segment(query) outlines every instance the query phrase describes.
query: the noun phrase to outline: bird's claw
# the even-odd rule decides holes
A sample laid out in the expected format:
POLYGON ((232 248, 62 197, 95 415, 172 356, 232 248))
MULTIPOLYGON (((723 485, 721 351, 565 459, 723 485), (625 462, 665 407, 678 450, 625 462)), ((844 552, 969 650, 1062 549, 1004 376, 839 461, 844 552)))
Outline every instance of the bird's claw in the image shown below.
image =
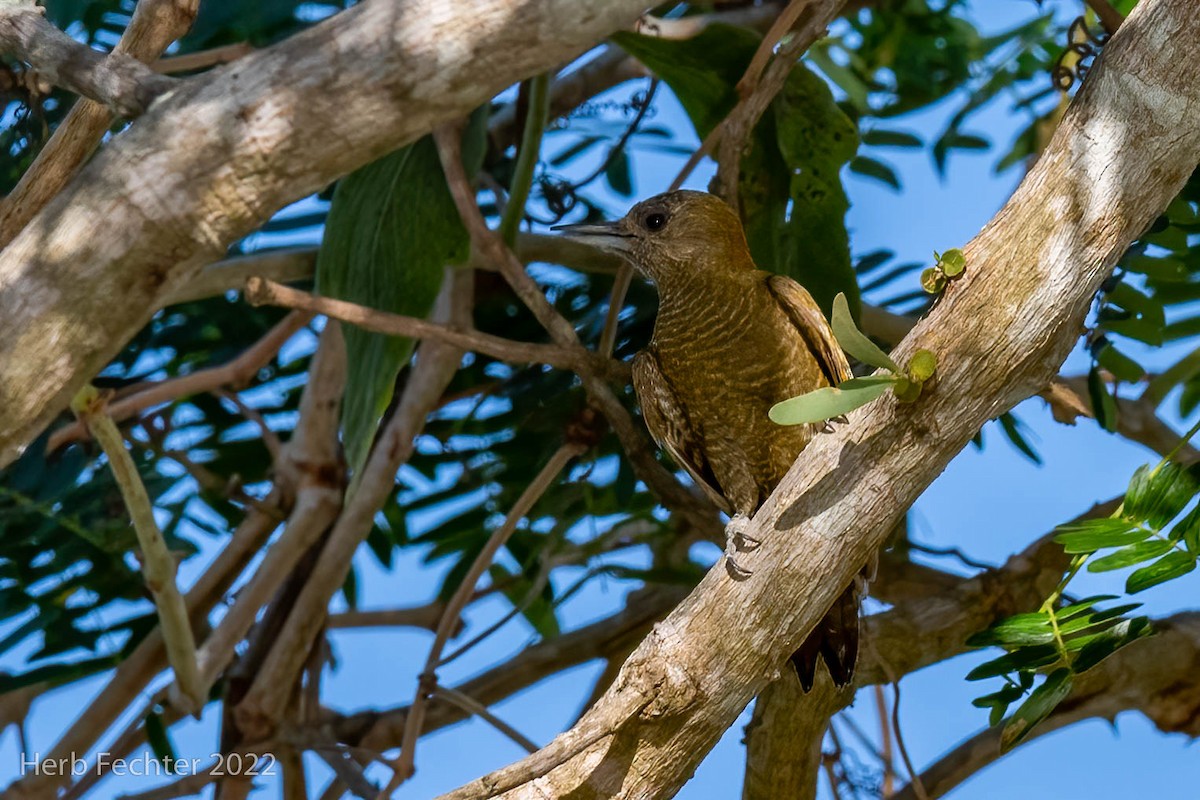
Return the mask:
POLYGON ((826 420, 818 430, 821 433, 832 433, 836 431, 835 423, 840 424, 848 424, 848 419, 844 414, 826 420))
POLYGON ((752 552, 761 546, 761 540, 750 536, 746 532, 751 519, 747 516, 739 513, 734 516, 727 525, 725 530, 726 534, 725 560, 727 572, 736 580, 743 580, 749 577, 753 572, 740 566, 735 559, 735 553, 752 552))

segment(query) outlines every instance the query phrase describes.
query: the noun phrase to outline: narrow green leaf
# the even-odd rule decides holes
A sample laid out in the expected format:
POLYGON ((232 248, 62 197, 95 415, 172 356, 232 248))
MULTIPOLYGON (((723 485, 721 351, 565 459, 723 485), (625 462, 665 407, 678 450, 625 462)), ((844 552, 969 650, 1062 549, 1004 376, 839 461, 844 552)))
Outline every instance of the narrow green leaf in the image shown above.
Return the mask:
POLYGON ((1129 620, 1123 620, 1112 627, 1094 636, 1082 647, 1072 663, 1072 670, 1077 674, 1085 672, 1098 664, 1117 650, 1141 638, 1151 635, 1152 630, 1146 617, 1139 617, 1129 620))
POLYGON ((1184 509, 1200 489, 1200 485, 1190 470, 1173 462, 1168 462, 1156 467, 1145 464, 1136 470, 1129 484, 1124 502, 1124 515, 1130 518, 1145 521, 1157 529, 1164 527, 1184 509))
POLYGON ((1020 648, 1015 651, 979 665, 967 673, 966 680, 971 681, 1001 676, 1014 672, 1035 670, 1055 663, 1061 658, 1054 645, 1035 645, 1020 648))
POLYGON ((1127 580, 1126 587, 1126 592, 1130 594, 1137 593, 1151 587, 1184 575, 1194 570, 1197 564, 1195 554, 1178 551, 1173 551, 1152 564, 1134 571, 1127 580))
POLYGON ((894 169, 889 165, 879 160, 866 156, 859 155, 852 159, 849 163, 849 168, 851 172, 876 180, 897 191, 901 190, 901 182, 894 169))
POLYGON ((845 295, 840 293, 834 298, 831 325, 840 346, 848 353, 858 360, 873 367, 888 369, 895 373, 901 372, 899 366, 864 334, 855 325, 845 295))
POLYGON ((1200 555, 1200 504, 1172 528, 1169 537, 1171 541, 1182 541, 1187 550, 1193 555, 1200 555))
POLYGON ((1010 616, 985 630, 972 635, 967 639, 966 644, 970 647, 1039 645, 1053 642, 1053 632, 1048 614, 1044 612, 1036 612, 1010 616))
POLYGON ((892 376, 873 376, 848 380, 836 387, 825 387, 775 404, 769 411, 769 418, 777 424, 786 425, 817 423, 840 416, 869 403, 885 394, 896 381, 892 376))
POLYGON ((1117 517, 1104 517, 1089 519, 1075 520, 1055 527, 1056 534, 1068 534, 1081 533, 1104 534, 1125 532, 1137 527, 1137 523, 1131 520, 1117 517))
MULTIPOLYGON (((361 168, 340 181, 334 194, 317 263, 317 286, 320 294, 399 314, 426 317, 439 290, 445 265, 466 259, 468 239, 446 184, 432 137, 426 137, 361 168)), ((343 327, 347 352, 347 381, 342 413, 344 444, 352 473, 357 474, 371 446, 378 422, 391 399, 397 374, 408 361, 414 346, 413 340, 382 336, 347 325, 343 327)))
POLYGON ((613 191, 621 196, 628 197, 632 196, 633 190, 631 164, 627 151, 623 149, 612 154, 605 169, 605 177, 608 184, 613 191))
POLYGON ((867 145, 909 148, 919 148, 923 146, 922 140, 918 136, 905 132, 875 128, 862 132, 862 142, 867 145))
POLYGON ((1098 365, 1094 364, 1088 374, 1088 387, 1089 397, 1097 423, 1105 430, 1111 433, 1116 431, 1117 423, 1117 408, 1115 400, 1100 373, 1098 365))
POLYGON ((1159 540, 1152 540, 1134 544, 1117 551, 1110 555, 1093 560, 1088 563, 1088 571, 1095 573, 1110 571, 1130 566, 1156 558, 1171 550, 1173 546, 1170 542, 1159 540))
POLYGON ((146 740, 154 755, 155 759, 167 766, 172 774, 175 770, 171 766, 177 759, 176 751, 170 739, 167 728, 161 714, 153 710, 144 717, 144 728, 146 740))
POLYGON ((1044 682, 1034 689, 1027 700, 1015 711, 1001 734, 1001 750, 1005 753, 1027 736, 1037 724, 1044 720, 1070 693, 1073 687, 1072 671, 1064 666, 1049 674, 1044 682))
POLYGON ((1085 530, 1072 532, 1061 532, 1054 536, 1054 541, 1062 545, 1067 554, 1091 553, 1104 548, 1121 547, 1143 541, 1151 536, 1153 532, 1126 520, 1110 520, 1121 523, 1121 527, 1113 526, 1107 529, 1098 528, 1094 531, 1085 530))
POLYGON ((1122 353, 1109 343, 1095 354, 1099 364, 1115 376, 1120 381, 1131 383, 1139 382, 1145 374, 1145 369, 1131 358, 1122 353))

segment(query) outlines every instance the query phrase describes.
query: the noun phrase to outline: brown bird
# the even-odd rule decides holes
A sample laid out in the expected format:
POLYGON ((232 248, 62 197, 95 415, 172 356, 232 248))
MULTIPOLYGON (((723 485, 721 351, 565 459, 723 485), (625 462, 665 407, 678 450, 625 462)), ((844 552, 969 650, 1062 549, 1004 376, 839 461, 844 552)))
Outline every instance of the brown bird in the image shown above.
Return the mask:
MULTIPOLYGON (((850 367, 825 318, 810 294, 793 279, 759 270, 752 259, 739 218, 730 207, 713 194, 677 190, 636 204, 625 217, 612 223, 559 226, 566 236, 619 255, 657 286, 660 302, 651 343, 632 359, 633 382, 645 422, 654 439, 732 519, 727 532, 726 565, 734 578, 747 575, 734 561, 734 552, 754 550, 760 544, 744 535, 745 526, 815 434, 814 425, 778 426, 767 417, 774 403, 851 378, 850 367)), ((823 657, 834 683, 841 687, 852 679, 858 646, 859 582, 848 587, 791 659, 805 690, 812 688, 818 660, 823 657)))

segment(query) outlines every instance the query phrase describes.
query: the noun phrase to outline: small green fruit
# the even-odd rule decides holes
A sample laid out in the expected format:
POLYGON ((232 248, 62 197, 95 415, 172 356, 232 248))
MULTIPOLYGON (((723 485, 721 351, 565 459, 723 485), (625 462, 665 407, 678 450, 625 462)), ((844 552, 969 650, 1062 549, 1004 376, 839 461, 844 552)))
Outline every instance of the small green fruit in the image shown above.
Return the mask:
POLYGON ((941 254, 938 265, 941 269, 944 275, 949 278, 955 278, 961 275, 965 269, 965 257, 961 250, 957 249, 952 249, 941 254))
POLYGON ((914 354, 909 363, 908 373, 911 380, 917 383, 922 383, 933 377, 937 367, 937 359, 932 351, 925 349, 919 349, 914 354))
POLYGON ((931 267, 926 269, 921 273, 920 280, 921 286, 927 293, 934 294, 940 294, 946 286, 947 279, 944 273, 937 267, 931 267))

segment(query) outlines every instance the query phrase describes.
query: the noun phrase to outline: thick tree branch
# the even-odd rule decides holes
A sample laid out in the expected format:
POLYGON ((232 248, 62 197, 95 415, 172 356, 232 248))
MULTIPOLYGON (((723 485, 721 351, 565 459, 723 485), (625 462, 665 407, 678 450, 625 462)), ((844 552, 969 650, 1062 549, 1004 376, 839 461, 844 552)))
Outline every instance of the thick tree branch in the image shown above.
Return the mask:
POLYGON ((561 796, 581 789, 600 795, 671 797, 749 701, 774 676, 842 589, 882 543, 900 516, 984 423, 1046 385, 1070 349, 1098 287, 1122 252, 1179 191, 1200 160, 1200 21, 1189 0, 1143 0, 1107 45, 1047 149, 1004 208, 965 249, 967 273, 902 343, 893 356, 902 364, 916 347, 927 347, 939 356, 938 388, 913 405, 886 397, 851 415, 849 424, 813 441, 752 522, 750 534, 765 544, 750 556, 751 578, 732 582, 720 566, 633 652, 610 691, 574 727, 543 752, 445 795, 449 798, 561 796))
POLYGON ((119 53, 106 55, 72 39, 49 22, 40 8, 0 6, 0 54, 12 56, 31 65, 48 81, 107 106, 121 116, 136 117, 144 113, 151 102, 177 85, 177 81, 159 74, 135 59, 119 53))
MULTIPOLYGON (((71 109, 10 194, 0 200, 0 249, 8 245, 16 235, 63 187, 93 150, 112 123, 112 111, 103 104, 82 98, 71 109)), ((129 24, 113 51, 113 57, 120 59, 133 58, 143 62, 157 58, 171 43, 185 34, 196 16, 200 0, 139 0, 129 24)))
POLYGON ((0 466, 9 463, 82 384, 110 360, 170 294, 282 206, 327 185, 331 180, 425 134, 438 124, 462 116, 515 81, 571 59, 609 33, 632 23, 643 10, 643 0, 490 0, 452 7, 433 0, 368 0, 276 45, 250 54, 223 68, 189 79, 103 149, 0 255, 0 466), (118 306, 134 313, 111 314, 118 306))

